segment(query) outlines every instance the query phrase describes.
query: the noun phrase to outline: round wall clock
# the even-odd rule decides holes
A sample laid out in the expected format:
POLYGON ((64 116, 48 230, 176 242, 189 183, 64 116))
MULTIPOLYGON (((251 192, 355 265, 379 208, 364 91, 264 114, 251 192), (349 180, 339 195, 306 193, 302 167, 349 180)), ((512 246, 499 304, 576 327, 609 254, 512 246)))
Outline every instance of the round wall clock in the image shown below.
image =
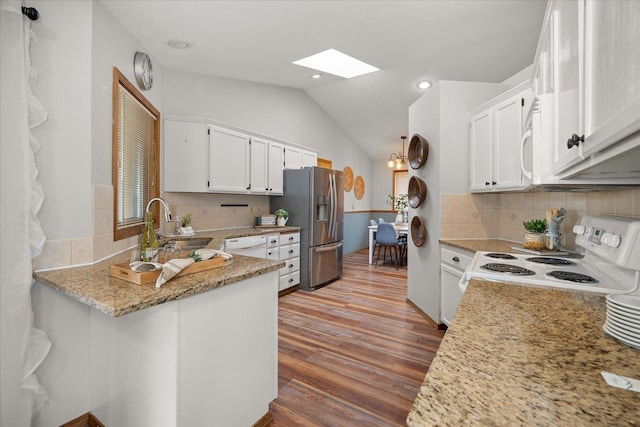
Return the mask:
POLYGON ((152 66, 151 59, 147 53, 141 52, 136 52, 134 59, 134 72, 136 80, 139 86, 143 90, 148 90, 152 88, 153 82, 153 71, 152 66))

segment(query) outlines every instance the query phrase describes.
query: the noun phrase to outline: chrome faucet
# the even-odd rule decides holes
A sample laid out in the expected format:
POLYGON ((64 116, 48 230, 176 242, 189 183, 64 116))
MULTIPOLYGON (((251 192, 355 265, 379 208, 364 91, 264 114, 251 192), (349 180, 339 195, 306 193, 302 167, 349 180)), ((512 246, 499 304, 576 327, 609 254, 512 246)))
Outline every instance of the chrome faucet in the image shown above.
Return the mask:
POLYGON ((162 204, 164 209, 165 221, 167 222, 171 222, 172 220, 172 214, 166 202, 161 198, 152 198, 148 203, 146 207, 146 213, 150 213, 149 212, 150 207, 153 201, 158 201, 162 204))

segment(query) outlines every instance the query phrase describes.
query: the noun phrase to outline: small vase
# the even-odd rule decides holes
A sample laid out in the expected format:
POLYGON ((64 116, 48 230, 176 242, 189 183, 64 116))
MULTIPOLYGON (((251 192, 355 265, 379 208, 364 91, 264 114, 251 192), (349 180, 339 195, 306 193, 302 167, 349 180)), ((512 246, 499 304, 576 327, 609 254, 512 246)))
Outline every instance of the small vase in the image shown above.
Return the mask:
POLYGON ((544 250, 545 237, 545 233, 542 233, 526 231, 524 235, 523 242, 523 248, 527 249, 538 250, 544 250))
POLYGON ((398 211, 395 219, 395 223, 399 225, 404 223, 402 211, 398 211))

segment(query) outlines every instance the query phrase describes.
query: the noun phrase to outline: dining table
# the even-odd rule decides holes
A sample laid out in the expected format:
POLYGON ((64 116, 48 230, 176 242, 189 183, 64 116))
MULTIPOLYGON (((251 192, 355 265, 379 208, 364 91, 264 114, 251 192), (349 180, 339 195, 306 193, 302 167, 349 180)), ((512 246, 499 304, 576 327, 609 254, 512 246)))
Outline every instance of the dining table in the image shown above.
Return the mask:
MULTIPOLYGON (((368 234, 369 240, 368 238, 369 248, 369 254, 368 261, 369 259, 369 264, 373 264, 374 233, 377 231, 378 225, 369 225, 368 228, 368 234)), ((397 224, 395 223, 391 223, 394 228, 397 236, 402 235, 402 234, 407 235, 409 226, 408 223, 397 224)))

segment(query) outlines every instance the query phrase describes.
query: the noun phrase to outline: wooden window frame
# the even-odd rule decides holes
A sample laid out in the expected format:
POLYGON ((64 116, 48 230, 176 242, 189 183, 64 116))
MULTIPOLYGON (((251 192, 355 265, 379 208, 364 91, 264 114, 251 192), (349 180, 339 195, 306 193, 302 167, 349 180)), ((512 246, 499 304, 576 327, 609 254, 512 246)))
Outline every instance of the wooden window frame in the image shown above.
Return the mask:
MULTIPOLYGON (((159 112, 116 67, 113 67, 112 108, 112 174, 113 196, 113 231, 114 241, 137 235, 142 233, 144 228, 144 220, 139 224, 123 228, 118 228, 118 149, 119 142, 118 139, 118 107, 119 103, 118 98, 118 90, 119 86, 123 86, 131 95, 155 116, 154 131, 154 147, 155 157, 153 161, 154 172, 151 178, 151 190, 149 194, 149 200, 155 197, 159 197, 159 178, 160 156, 160 124, 161 116, 159 112)), ((159 205, 156 203, 151 206, 151 211, 153 214, 155 227, 159 224, 159 205)))
MULTIPOLYGON (((391 193, 394 197, 396 194, 396 181, 397 183, 396 175, 401 174, 407 174, 407 178, 408 176, 408 169, 400 169, 402 170, 393 169, 392 172, 392 193, 391 193)), ((395 206, 392 206, 392 212, 395 212, 395 206)))

